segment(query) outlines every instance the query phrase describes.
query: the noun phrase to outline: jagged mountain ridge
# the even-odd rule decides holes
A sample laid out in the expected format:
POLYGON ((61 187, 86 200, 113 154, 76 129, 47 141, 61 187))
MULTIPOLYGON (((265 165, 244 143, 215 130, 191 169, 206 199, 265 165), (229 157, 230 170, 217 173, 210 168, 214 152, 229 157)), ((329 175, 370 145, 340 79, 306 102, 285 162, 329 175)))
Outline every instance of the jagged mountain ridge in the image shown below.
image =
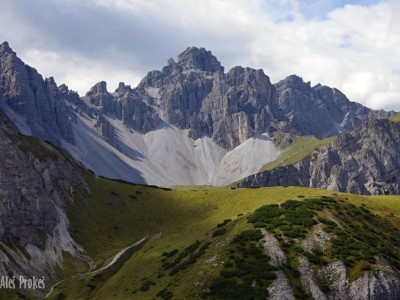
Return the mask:
POLYGON ((209 136, 219 145, 226 149, 232 149, 256 133, 262 133, 278 130, 299 135, 313 135, 320 139, 344 131, 349 131, 359 127, 372 117, 380 118, 389 116, 388 112, 371 110, 359 104, 349 101, 344 94, 337 90, 319 84, 313 87, 296 75, 292 75, 274 85, 270 81, 269 77, 260 69, 259 70, 237 66, 225 73, 220 63, 210 52, 202 48, 190 47, 179 55, 176 63, 172 58, 162 70, 149 72, 135 90, 121 83, 114 94, 107 93, 105 82, 98 83, 86 96, 94 106, 102 106, 102 113, 113 113, 131 128, 147 132, 160 124, 160 119, 181 129, 188 129, 192 138, 196 139, 205 135, 209 136), (139 104, 139 99, 160 111, 156 117, 154 111, 148 108, 124 109, 126 93, 139 104), (148 118, 144 120, 138 119, 136 115, 132 115, 132 111, 139 111, 148 118), (111 107, 119 102, 120 108, 111 107))
POLYGON ((262 71, 249 68, 235 67, 225 73, 221 64, 210 52, 202 48, 189 47, 179 55, 177 61, 170 59, 162 70, 149 72, 135 89, 121 82, 115 93, 108 92, 105 82, 97 83, 82 99, 65 85, 56 86, 53 78, 43 80, 36 70, 24 64, 5 42, 0 49, 0 90, 4 98, 2 104, 5 110, 22 132, 50 141, 66 149, 76 158, 99 175, 136 182, 167 186, 177 184, 227 184, 255 172, 264 164, 276 158, 279 151, 268 136, 276 130, 302 135, 313 135, 320 138, 357 128, 372 118, 381 118, 391 116, 392 112, 374 111, 350 101, 338 90, 319 85, 313 87, 294 74, 274 85, 262 71), (250 162, 243 165, 245 159, 250 162))
POLYGON ((295 164, 278 168, 249 176, 242 182, 238 184, 239 187, 289 185, 322 188, 338 191, 360 194, 400 194, 400 123, 386 119, 372 121, 353 132, 341 134, 331 143, 315 151, 308 157, 295 164))

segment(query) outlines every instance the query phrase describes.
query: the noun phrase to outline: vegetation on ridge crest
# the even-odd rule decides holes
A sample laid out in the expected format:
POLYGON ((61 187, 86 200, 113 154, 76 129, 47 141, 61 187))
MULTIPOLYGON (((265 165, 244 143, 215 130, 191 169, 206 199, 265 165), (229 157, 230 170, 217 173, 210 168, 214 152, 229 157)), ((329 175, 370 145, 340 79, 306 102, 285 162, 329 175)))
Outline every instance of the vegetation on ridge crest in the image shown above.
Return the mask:
POLYGON ((282 151, 278 157, 273 161, 267 164, 260 168, 259 172, 267 171, 283 166, 294 164, 311 155, 314 150, 322 147, 328 144, 337 138, 335 136, 320 140, 312 136, 295 136, 292 144, 282 151))

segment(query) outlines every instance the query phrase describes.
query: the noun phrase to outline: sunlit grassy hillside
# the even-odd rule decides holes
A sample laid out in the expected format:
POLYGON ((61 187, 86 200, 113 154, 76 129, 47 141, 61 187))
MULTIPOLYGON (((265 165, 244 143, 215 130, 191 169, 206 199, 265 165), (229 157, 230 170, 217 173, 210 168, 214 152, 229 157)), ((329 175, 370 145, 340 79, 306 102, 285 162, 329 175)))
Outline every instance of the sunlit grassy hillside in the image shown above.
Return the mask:
POLYGON ((100 267, 119 251, 144 237, 150 237, 148 241, 113 273, 87 276, 80 280, 74 279, 67 281, 56 288, 51 298, 56 299, 158 299, 168 299, 169 292, 173 294, 173 299, 191 299, 198 298, 204 288, 204 284, 219 273, 222 267, 221 262, 222 251, 232 237, 242 230, 250 228, 246 218, 258 208, 266 204, 281 203, 288 199, 301 200, 308 197, 339 196, 357 207, 364 203, 374 213, 381 215, 398 226, 400 214, 400 196, 360 196, 315 189, 296 187, 275 187, 252 189, 235 189, 204 187, 184 187, 174 190, 169 190, 128 184, 86 175, 92 194, 77 196, 75 203, 69 206, 68 211, 71 223, 70 228, 75 239, 84 247, 100 267), (191 244, 197 249, 193 252, 198 258, 189 267, 178 263, 178 274, 169 275, 170 269, 164 270, 162 266, 170 261, 164 254, 179 250, 180 254, 191 244), (226 234, 213 236, 219 224, 224 224, 226 234), (193 244, 199 240, 199 245, 193 244), (207 249, 202 252, 198 249, 207 249))
POLYGON ((332 141, 337 137, 332 137, 321 140, 314 138, 316 137, 309 136, 305 137, 299 136, 295 138, 294 142, 279 155, 277 159, 263 166, 260 170, 260 172, 274 169, 278 167, 293 164, 311 155, 314 150, 318 148, 323 147, 332 141))

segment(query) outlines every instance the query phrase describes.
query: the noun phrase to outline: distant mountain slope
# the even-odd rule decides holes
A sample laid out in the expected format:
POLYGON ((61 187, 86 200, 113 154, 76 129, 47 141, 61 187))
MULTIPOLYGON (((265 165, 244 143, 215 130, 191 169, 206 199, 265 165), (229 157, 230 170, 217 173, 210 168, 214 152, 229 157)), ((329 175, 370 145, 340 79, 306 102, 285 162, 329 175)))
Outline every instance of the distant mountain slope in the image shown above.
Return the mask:
POLYGON ((241 187, 256 186, 291 185, 299 186, 324 188, 332 190, 361 194, 400 194, 400 123, 385 119, 372 121, 353 132, 341 134, 329 144, 315 151, 308 157, 295 164, 278 168, 249 176, 237 185, 241 187))
POLYGON ((268 138, 277 130, 298 135, 312 135, 321 138, 352 130, 372 119, 391 116, 393 112, 375 111, 350 101, 338 90, 319 85, 312 87, 297 76, 293 75, 273 85, 263 71, 236 66, 226 73, 217 58, 203 48, 190 47, 178 55, 177 61, 171 58, 162 70, 149 72, 135 89, 121 82, 115 92, 109 93, 105 82, 99 82, 82 98, 65 85, 57 86, 53 78, 44 79, 36 70, 22 62, 5 41, 0 47, 0 87, 1 105, 8 115, 23 133, 47 140, 68 150, 72 155, 97 174, 118 179, 166 186, 178 184, 209 184, 224 185, 254 173, 265 164, 276 158, 279 151, 268 138), (251 161, 245 166, 241 162, 244 158, 251 161), (239 146, 248 150, 235 150, 239 146))

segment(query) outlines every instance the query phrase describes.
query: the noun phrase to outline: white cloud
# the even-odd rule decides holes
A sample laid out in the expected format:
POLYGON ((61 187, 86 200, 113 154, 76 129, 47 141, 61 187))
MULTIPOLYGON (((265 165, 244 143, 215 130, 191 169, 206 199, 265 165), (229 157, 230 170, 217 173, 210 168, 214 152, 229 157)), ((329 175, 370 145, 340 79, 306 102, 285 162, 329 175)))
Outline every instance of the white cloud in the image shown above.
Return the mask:
POLYGON ((106 81, 108 90, 112 92, 117 88, 119 82, 123 81, 127 84, 136 83, 142 79, 135 73, 101 62, 86 59, 70 57, 67 61, 64 56, 54 52, 30 50, 23 55, 26 60, 30 62, 33 66, 40 65, 40 69, 39 72, 45 77, 54 76, 58 84, 64 83, 71 89, 79 92, 79 94, 83 96, 94 84, 100 81, 106 81))
POLYGON ((382 0, 373 5, 346 5, 338 8, 338 1, 320 0, 309 5, 303 0, 190 0, 186 1, 170 0, 46 0, 53 5, 46 6, 56 17, 47 23, 41 16, 41 9, 30 9, 23 6, 11 5, 0 13, 0 36, 6 37, 21 57, 47 76, 54 75, 58 82, 63 82, 83 94, 98 80, 109 81, 111 87, 120 81, 137 84, 146 72, 156 68, 160 69, 169 57, 174 56, 187 47, 192 45, 205 47, 213 52, 227 69, 236 65, 263 68, 275 83, 291 74, 297 74, 313 84, 320 83, 339 88, 351 99, 371 107, 400 110, 400 12, 400 2, 396 0, 382 0), (25 14, 16 13, 25 10, 25 14), (24 40, 33 42, 24 44, 24 40), (9 26, 13 21, 16 26, 9 26))

